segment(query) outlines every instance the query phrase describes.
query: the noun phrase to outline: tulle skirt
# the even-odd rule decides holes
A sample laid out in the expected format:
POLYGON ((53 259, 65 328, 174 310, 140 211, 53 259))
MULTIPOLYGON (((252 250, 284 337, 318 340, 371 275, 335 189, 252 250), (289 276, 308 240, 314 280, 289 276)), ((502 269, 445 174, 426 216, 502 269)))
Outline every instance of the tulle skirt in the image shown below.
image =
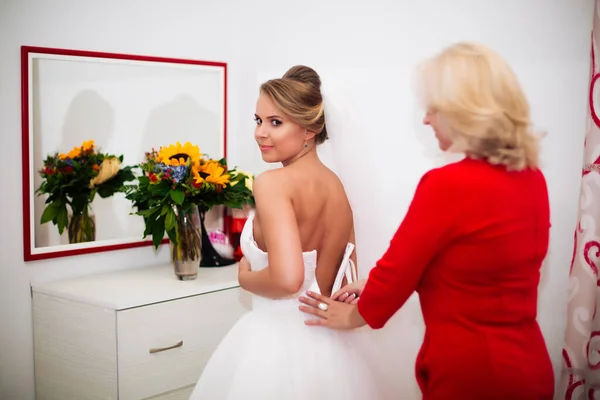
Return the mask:
POLYGON ((320 327, 311 327, 303 324, 307 316, 295 308, 287 308, 279 310, 262 310, 252 311, 242 317, 221 342, 210 359, 191 396, 192 400, 338 400, 367 400, 411 398, 404 396, 412 389, 401 383, 399 365, 408 366, 413 373, 414 357, 398 357, 391 347, 382 343, 380 334, 367 327, 351 331, 338 331, 320 327))

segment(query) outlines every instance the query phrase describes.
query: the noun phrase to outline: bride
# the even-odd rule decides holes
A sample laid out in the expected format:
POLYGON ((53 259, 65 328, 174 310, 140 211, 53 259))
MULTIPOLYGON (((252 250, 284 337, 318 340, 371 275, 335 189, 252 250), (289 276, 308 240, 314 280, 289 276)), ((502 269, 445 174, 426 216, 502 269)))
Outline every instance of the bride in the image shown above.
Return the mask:
POLYGON ((299 311, 297 297, 308 289, 329 296, 346 284, 356 280, 353 218, 352 211, 343 186, 337 175, 321 162, 315 148, 328 139, 320 76, 307 66, 294 66, 282 78, 270 80, 261 86, 255 114, 255 137, 265 162, 282 164, 283 168, 267 171, 256 178, 253 186, 257 212, 247 220, 240 241, 244 255, 239 265, 239 282, 241 287, 253 294, 253 310, 241 318, 225 337, 209 361, 192 394, 191 399, 218 400, 258 399, 265 400, 321 399, 334 400, 402 398, 380 363, 381 347, 375 344, 370 330, 340 331, 309 327, 304 324, 305 316, 299 311))

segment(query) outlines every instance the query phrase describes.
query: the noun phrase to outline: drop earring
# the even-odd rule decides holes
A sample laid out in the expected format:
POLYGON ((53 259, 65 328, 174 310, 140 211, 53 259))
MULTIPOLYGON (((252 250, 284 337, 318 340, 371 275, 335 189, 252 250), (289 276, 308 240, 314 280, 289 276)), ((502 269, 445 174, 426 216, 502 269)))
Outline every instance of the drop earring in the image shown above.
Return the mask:
POLYGON ((306 141, 304 144, 304 148, 308 148, 308 145, 306 141))

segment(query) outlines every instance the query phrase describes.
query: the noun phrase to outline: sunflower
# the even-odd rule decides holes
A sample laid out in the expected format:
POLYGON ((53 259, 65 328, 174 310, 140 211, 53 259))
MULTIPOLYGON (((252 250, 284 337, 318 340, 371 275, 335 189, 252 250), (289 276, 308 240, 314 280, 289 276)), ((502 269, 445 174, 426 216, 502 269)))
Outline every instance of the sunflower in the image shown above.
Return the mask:
POLYGON ((201 166, 201 172, 205 175, 204 178, 207 182, 211 183, 225 187, 230 180, 230 175, 226 173, 225 167, 217 161, 210 160, 201 166))
POLYGON ((202 155, 198 146, 187 142, 182 146, 179 141, 175 144, 172 144, 167 147, 161 147, 158 153, 156 160, 158 162, 171 166, 187 165, 188 161, 191 161, 192 165, 199 164, 202 155))
POLYGON ((200 187, 204 181, 204 178, 201 173, 202 169, 202 168, 199 163, 192 166, 192 171, 194 183, 195 188, 196 187, 200 187))

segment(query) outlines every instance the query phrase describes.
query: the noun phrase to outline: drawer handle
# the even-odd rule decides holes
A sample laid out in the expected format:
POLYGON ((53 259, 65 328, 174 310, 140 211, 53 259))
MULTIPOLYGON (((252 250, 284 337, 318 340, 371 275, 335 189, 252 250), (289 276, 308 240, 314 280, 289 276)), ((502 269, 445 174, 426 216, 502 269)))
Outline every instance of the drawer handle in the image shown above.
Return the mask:
POLYGON ((183 341, 179 341, 178 343, 172 346, 167 347, 163 348, 151 348, 149 351, 150 354, 152 354, 169 350, 184 346, 183 345, 183 341))

